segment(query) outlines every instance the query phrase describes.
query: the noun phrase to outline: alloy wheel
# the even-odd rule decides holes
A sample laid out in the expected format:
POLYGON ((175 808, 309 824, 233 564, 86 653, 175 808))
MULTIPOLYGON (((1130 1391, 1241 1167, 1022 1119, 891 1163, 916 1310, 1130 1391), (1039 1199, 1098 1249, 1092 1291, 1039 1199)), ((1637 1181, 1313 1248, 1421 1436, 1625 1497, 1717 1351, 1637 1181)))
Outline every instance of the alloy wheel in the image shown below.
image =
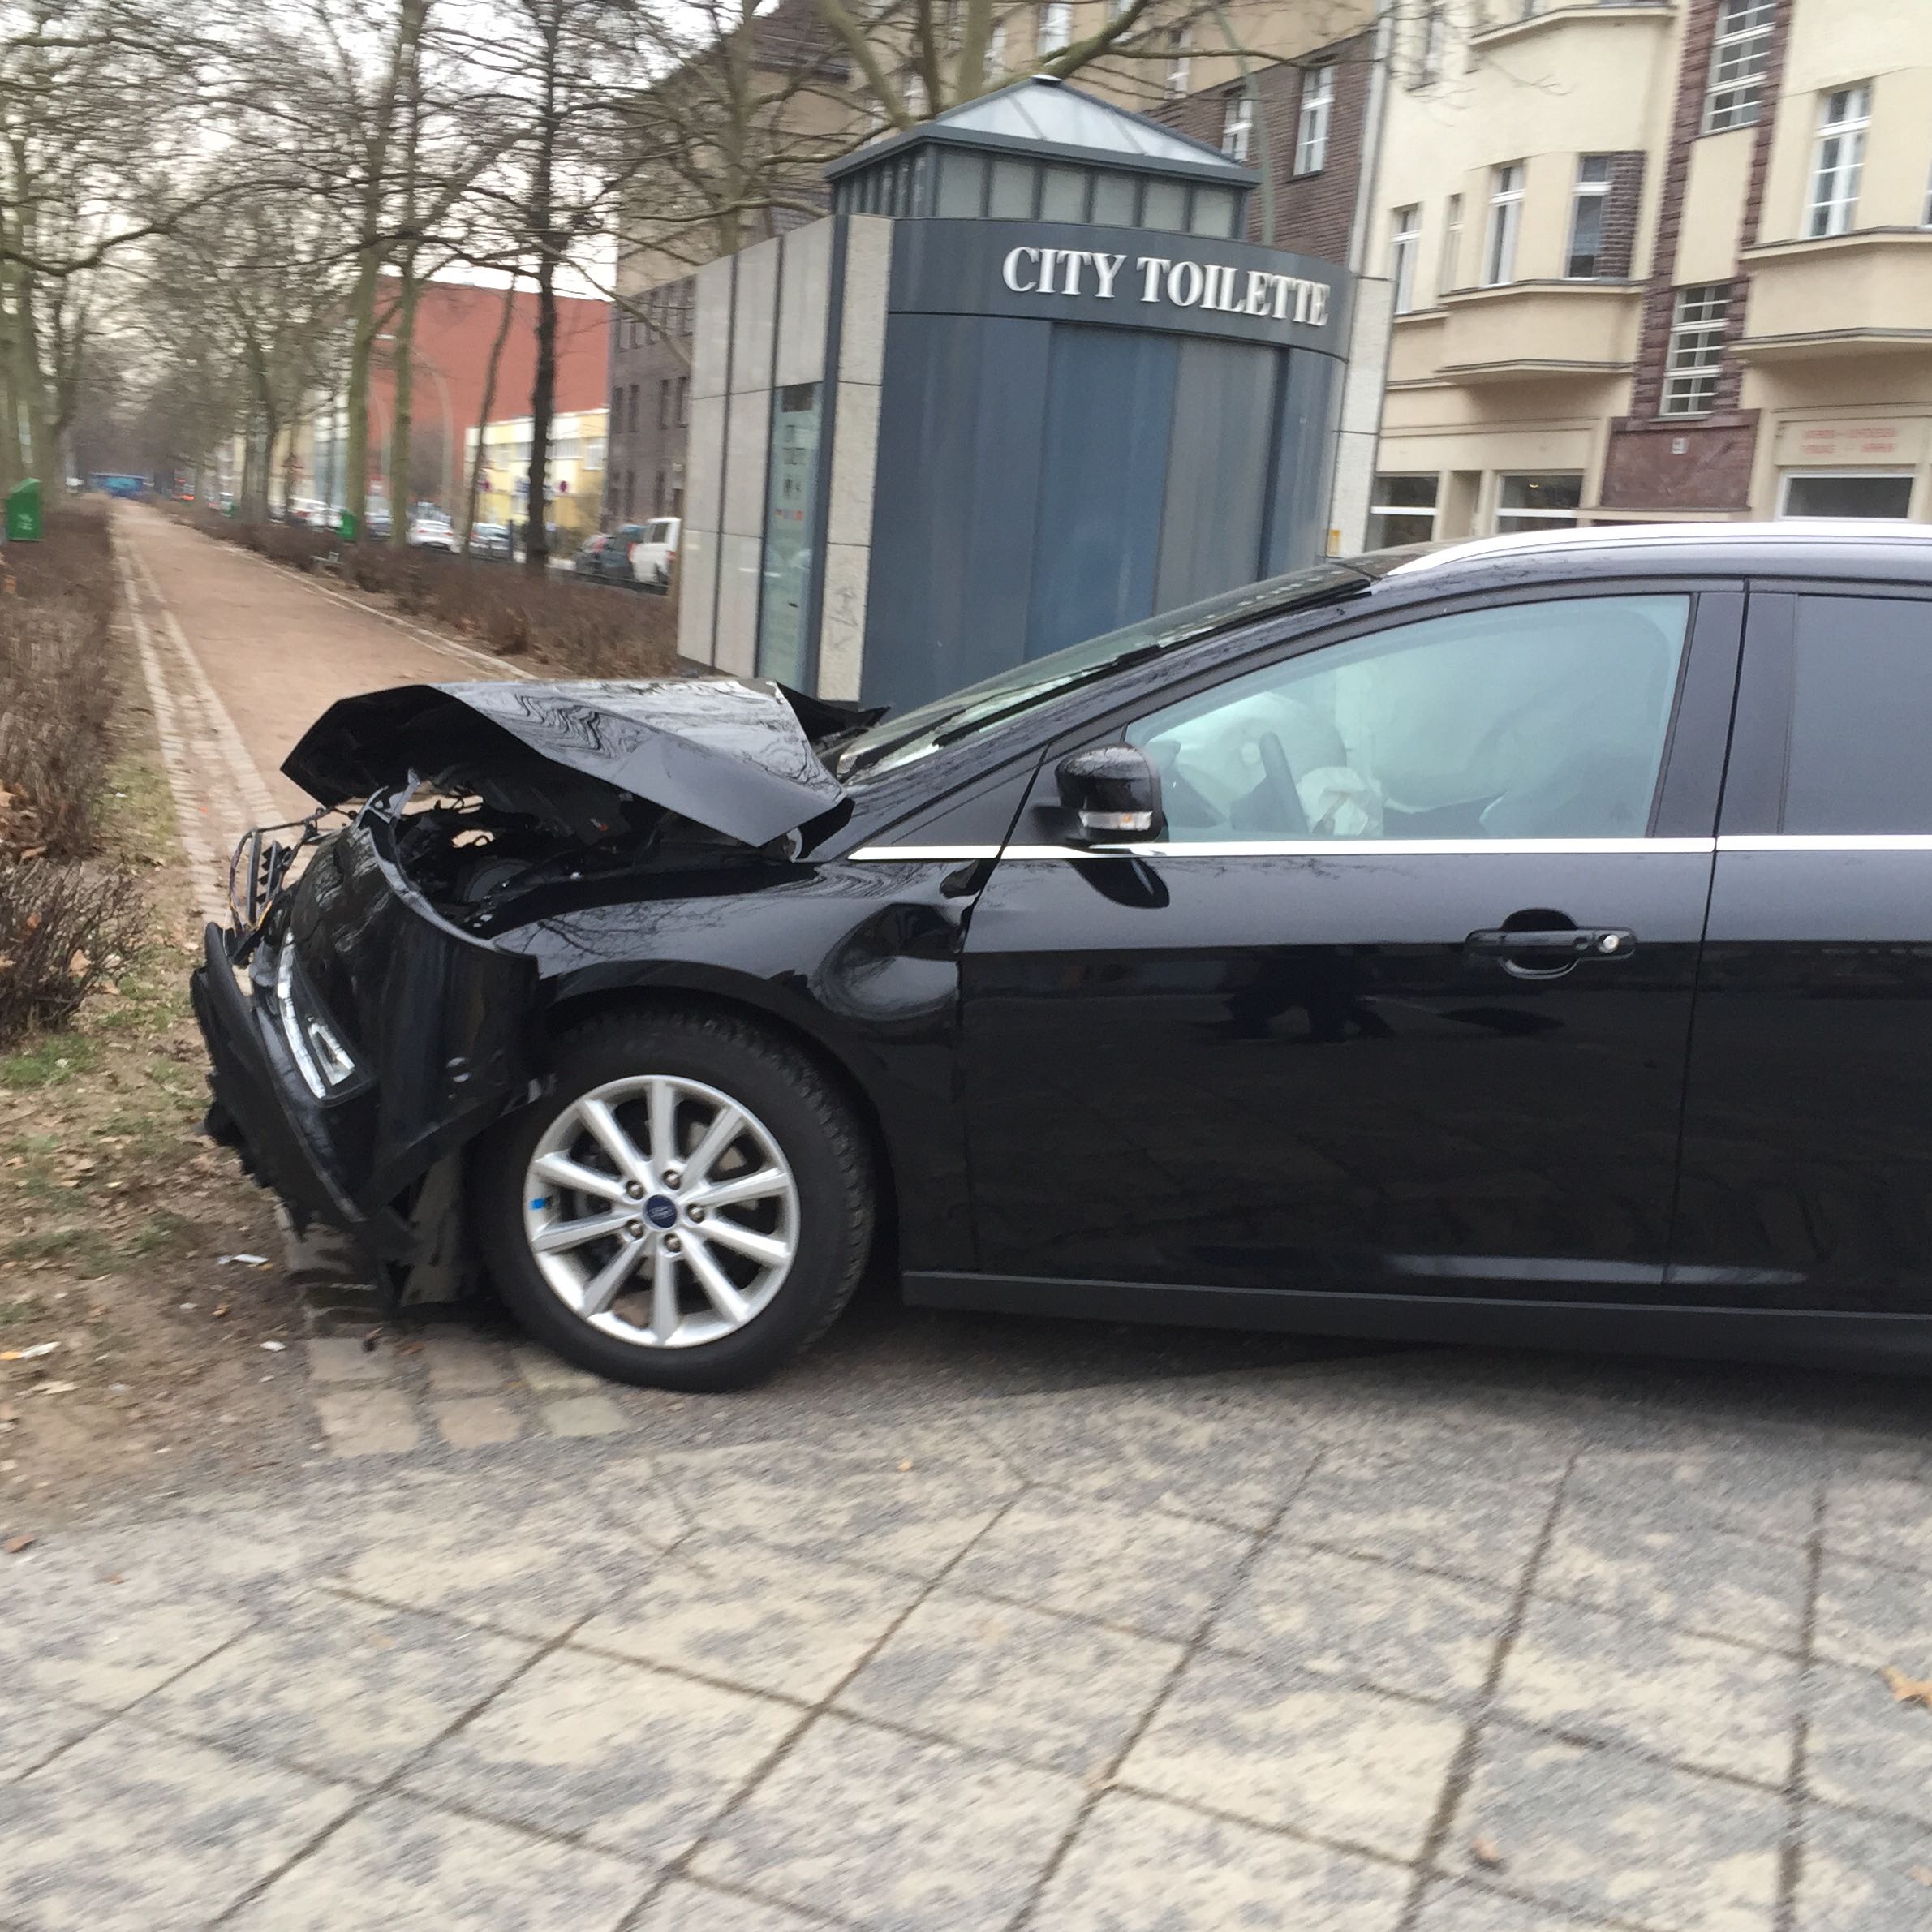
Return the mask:
POLYGON ((793 1171, 768 1128, 722 1091, 693 1079, 644 1074, 607 1082, 583 1094, 559 1113, 537 1142, 526 1171, 523 1210, 524 1233, 541 1276, 563 1306, 596 1330, 635 1347, 678 1349, 715 1341, 746 1326, 767 1307, 785 1283, 798 1249, 798 1200, 793 1171))

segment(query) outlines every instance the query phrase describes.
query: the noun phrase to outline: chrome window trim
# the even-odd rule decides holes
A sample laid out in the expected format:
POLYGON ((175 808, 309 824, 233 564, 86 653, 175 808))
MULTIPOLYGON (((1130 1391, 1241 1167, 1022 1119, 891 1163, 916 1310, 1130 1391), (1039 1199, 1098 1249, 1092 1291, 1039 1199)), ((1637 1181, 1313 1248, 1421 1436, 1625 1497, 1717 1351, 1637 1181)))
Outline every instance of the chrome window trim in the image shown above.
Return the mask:
POLYGON ((1509 840, 1308 840, 1108 843, 1090 847, 1055 845, 975 846, 877 846, 861 847, 847 856, 854 861, 956 862, 992 858, 1030 861, 1087 859, 1102 857, 1201 858, 1294 857, 1468 855, 1710 854, 1718 845, 1712 838, 1625 837, 1509 840))
POLYGON ((866 846, 846 855, 854 863, 962 863, 997 859, 1034 862, 1117 857, 1144 858, 1402 856, 1705 854, 1735 852, 1932 852, 1932 833, 1802 834, 1725 834, 1717 837, 1630 837, 1504 840, 1360 840, 1121 842, 1086 846, 1055 845, 866 846))

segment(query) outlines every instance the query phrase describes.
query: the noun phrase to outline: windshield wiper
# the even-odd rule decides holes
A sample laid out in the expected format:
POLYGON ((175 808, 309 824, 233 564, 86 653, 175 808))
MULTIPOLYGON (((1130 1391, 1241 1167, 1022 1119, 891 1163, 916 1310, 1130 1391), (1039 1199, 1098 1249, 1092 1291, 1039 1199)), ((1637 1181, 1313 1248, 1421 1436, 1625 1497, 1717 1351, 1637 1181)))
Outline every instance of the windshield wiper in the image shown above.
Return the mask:
POLYGON ((932 734, 934 746, 945 746, 970 735, 985 727, 1031 709, 1048 699, 1164 655, 1173 645, 1164 642, 1147 644, 1043 686, 1039 686, 989 712, 979 713, 932 734))

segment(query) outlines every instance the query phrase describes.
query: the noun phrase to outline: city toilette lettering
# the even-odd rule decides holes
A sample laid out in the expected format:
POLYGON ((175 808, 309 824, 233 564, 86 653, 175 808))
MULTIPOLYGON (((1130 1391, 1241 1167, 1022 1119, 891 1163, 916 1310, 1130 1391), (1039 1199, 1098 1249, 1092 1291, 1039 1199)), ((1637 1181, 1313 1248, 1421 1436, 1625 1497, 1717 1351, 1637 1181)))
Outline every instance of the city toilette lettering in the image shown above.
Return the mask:
MULTIPOLYGON (((1126 290, 1138 290, 1138 301, 1319 325, 1327 322, 1331 286, 1270 271, 1143 255, 1135 258, 1126 290)), ((1000 270, 1004 284, 1014 293, 1116 298, 1117 278, 1129 258, 1122 253, 1019 245, 1007 252, 1000 270)))

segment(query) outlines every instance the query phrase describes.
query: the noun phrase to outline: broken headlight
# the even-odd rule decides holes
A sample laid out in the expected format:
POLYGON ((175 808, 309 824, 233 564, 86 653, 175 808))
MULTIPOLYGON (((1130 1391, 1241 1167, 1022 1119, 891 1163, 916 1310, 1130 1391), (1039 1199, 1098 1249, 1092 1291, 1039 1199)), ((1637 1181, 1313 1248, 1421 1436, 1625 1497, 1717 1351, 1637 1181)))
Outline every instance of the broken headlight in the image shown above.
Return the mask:
POLYGON ((307 996, 299 980, 293 940, 285 940, 278 958, 275 975, 275 996, 284 1038, 305 1083, 317 1099, 325 1099, 342 1090, 356 1074, 355 1062, 335 1032, 307 996))

